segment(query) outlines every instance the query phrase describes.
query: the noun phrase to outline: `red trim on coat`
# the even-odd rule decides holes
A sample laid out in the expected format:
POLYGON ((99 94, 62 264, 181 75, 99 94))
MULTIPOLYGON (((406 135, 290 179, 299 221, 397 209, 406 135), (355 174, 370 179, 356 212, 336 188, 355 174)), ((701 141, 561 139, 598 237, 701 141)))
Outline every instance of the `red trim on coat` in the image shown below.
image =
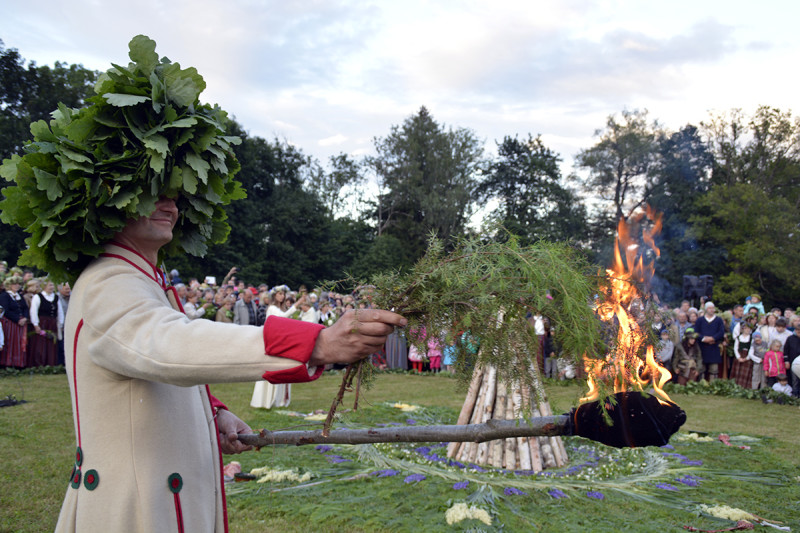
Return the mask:
POLYGON ((81 319, 76 329, 74 341, 73 352, 73 386, 75 398, 75 411, 77 430, 78 447, 81 448, 81 439, 80 418, 78 402, 77 375, 76 361, 77 359, 77 346, 79 337, 84 321, 81 319))
POLYGON ((122 260, 128 263, 133 266, 148 277, 150 279, 161 285, 158 280, 153 274, 149 273, 138 265, 129 259, 123 256, 116 254, 104 252, 100 254, 100 257, 108 257, 122 260))
POLYGON ((210 393, 210 389, 208 385, 205 385, 212 407, 212 412, 217 440, 219 456, 219 470, 220 488, 222 500, 223 517, 224 525, 224 533, 229 533, 226 496, 225 490, 223 470, 223 460, 219 440, 219 432, 216 414, 213 411, 215 404, 227 409, 223 404, 210 393))
MULTIPOLYGON (((147 259, 138 251, 128 246, 123 244, 116 241, 110 241, 109 244, 122 248, 136 255, 149 265, 153 271, 152 277, 158 278, 160 271, 156 266, 147 259)), ((163 283, 159 282, 159 284, 163 286, 163 283)))
POLYGON ((324 365, 320 365, 316 367, 316 371, 313 375, 309 375, 308 368, 303 364, 287 369, 276 371, 266 371, 262 377, 267 381, 273 384, 296 383, 301 383, 313 381, 319 378, 324 370, 324 365))
POLYGON ((180 300, 177 290, 174 286, 170 286, 165 288, 165 292, 172 294, 174 298, 180 312, 185 314, 184 308, 180 300))
POLYGON ((182 514, 182 510, 179 493, 173 493, 174 499, 178 531, 178 533, 184 533, 184 527, 182 514))
POLYGON ((263 329, 263 334, 266 354, 294 360, 306 364, 310 358, 319 333, 326 326, 272 315, 266 319, 263 329))

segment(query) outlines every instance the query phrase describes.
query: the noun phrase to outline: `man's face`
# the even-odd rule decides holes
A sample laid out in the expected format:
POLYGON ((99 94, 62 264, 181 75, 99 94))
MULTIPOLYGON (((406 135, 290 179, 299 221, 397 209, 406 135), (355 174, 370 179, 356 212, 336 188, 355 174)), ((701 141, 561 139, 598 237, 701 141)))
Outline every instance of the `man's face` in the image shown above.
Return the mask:
POLYGON ((739 306, 738 306, 734 308, 733 313, 736 318, 741 318, 743 315, 743 307, 739 306))
POLYGON ((245 303, 249 303, 252 299, 252 292, 248 290, 244 290, 241 294, 242 294, 242 299, 243 299, 245 303))
POLYGON ((688 318, 687 313, 683 311, 679 311, 677 314, 677 319, 680 324, 684 324, 687 322, 688 318))
POLYGON ((715 313, 715 309, 714 305, 709 305, 705 307, 705 316, 708 318, 713 317, 715 313))
POLYGON ((130 221, 120 233, 120 236, 125 238, 142 249, 157 250, 171 241, 173 236, 172 231, 178 219, 178 211, 174 199, 163 198, 156 201, 156 210, 149 216, 130 221))
POLYGON ((690 307, 690 302, 686 301, 683 301, 681 304, 680 309, 685 312, 687 312, 690 307))

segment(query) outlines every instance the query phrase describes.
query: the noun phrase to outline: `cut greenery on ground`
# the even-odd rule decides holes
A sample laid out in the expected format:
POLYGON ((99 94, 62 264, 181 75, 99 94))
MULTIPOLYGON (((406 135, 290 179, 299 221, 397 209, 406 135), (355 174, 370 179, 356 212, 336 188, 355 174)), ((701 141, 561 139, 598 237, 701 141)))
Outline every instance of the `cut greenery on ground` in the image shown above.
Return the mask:
MULTIPOLYGON (((566 442, 572 459, 566 468, 540 476, 525 472, 508 473, 449 463, 438 443, 349 447, 272 447, 226 459, 240 461, 245 472, 260 468, 258 481, 228 485, 231 532, 292 531, 499 531, 682 531, 685 525, 709 530, 730 527, 736 523, 713 515, 738 518, 737 508, 778 525, 800 531, 796 510, 800 504, 800 458, 796 443, 800 441, 800 411, 796 406, 765 404, 758 400, 677 394, 672 398, 686 410, 689 420, 667 449, 616 450, 571 437, 566 442)), ((2 475, 4 489, 0 493, 0 532, 39 532, 53 529, 66 488, 75 445, 67 380, 64 374, 12 376, 0 379, 0 397, 11 395, 27 403, 0 409, 0 445, 10 453, 2 475)), ((456 381, 443 376, 388 373, 379 376, 374 388, 367 392, 357 413, 342 407, 338 427, 393 424, 453 423, 465 394, 455 390, 456 381)), ((315 384, 294 386, 292 404, 288 409, 258 410, 248 407, 253 384, 212 385, 212 391, 255 429, 319 428, 320 416, 300 417, 329 407, 342 375, 325 375, 315 384)), ((547 390, 554 413, 567 412, 584 391, 576 384, 547 383, 547 390)), ((775 531, 767 526, 755 525, 756 530, 775 531)))

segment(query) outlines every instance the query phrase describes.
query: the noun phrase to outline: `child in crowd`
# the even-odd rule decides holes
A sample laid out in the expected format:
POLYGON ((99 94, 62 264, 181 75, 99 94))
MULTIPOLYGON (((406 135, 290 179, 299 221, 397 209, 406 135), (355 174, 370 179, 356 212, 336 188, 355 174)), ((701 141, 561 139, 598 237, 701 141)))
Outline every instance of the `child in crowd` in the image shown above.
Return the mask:
POLYGON ((440 340, 435 336, 431 336, 427 341, 427 354, 429 361, 429 365, 431 373, 437 373, 441 371, 442 351, 440 340))
POLYGON ((764 358, 768 350, 768 346, 763 340, 762 334, 755 330, 751 335, 751 345, 748 354, 748 359, 753 362, 751 388, 757 390, 766 387, 766 381, 764 371, 764 358))
MULTIPOLYGON (((788 378, 786 374, 781 373, 777 377, 777 382, 772 387, 775 391, 788 396, 791 396, 792 390, 791 386, 788 383, 788 378)), ((782 403, 779 398, 778 403, 782 403)))
POLYGON ((751 335, 752 331, 751 325, 747 321, 740 323, 740 332, 734 339, 734 359, 732 364, 730 377, 740 386, 744 388, 753 388, 753 361, 748 357, 752 343, 751 335))
POLYGON ((770 343, 770 350, 766 352, 764 359, 764 371, 767 381, 767 386, 771 387, 778 382, 777 377, 781 374, 785 374, 786 367, 784 361, 781 342, 779 340, 775 340, 770 343))
POLYGON ((665 327, 660 330, 660 336, 661 340, 658 348, 657 357, 658 361, 666 368, 671 368, 673 354, 675 350, 675 346, 670 337, 669 330, 665 327))

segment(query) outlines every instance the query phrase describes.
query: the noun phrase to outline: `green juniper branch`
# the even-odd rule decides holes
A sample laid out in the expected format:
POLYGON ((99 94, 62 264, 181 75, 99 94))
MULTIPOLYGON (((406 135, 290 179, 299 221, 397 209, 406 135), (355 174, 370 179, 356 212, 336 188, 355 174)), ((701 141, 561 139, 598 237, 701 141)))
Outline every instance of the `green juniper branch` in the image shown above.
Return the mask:
MULTIPOLYGON (((563 355, 582 365, 583 356, 603 357, 607 350, 605 333, 592 307, 596 297, 604 292, 601 286, 605 279, 569 244, 540 242, 524 247, 513 237, 505 243, 485 243, 476 238, 462 240, 451 253, 446 253, 442 242, 432 236, 426 253, 408 273, 392 272, 378 275, 369 281, 369 297, 374 307, 392 310, 406 317, 410 322, 403 333, 409 342, 424 350, 428 340, 434 336, 442 346, 454 343, 456 350, 455 370, 462 388, 466 387, 476 366, 495 366, 501 379, 509 383, 518 382, 539 391, 535 355, 538 351, 538 340, 528 320, 528 313, 544 315, 552 322, 555 342, 560 345, 563 355)), ((357 362, 357 372, 347 368, 339 394, 350 388, 357 374, 357 389, 368 386, 373 374, 372 364, 357 362)), ((333 421, 333 413, 341 401, 341 396, 336 397, 328 420, 333 421)), ((353 280, 347 280, 355 286, 365 286, 353 280)))

